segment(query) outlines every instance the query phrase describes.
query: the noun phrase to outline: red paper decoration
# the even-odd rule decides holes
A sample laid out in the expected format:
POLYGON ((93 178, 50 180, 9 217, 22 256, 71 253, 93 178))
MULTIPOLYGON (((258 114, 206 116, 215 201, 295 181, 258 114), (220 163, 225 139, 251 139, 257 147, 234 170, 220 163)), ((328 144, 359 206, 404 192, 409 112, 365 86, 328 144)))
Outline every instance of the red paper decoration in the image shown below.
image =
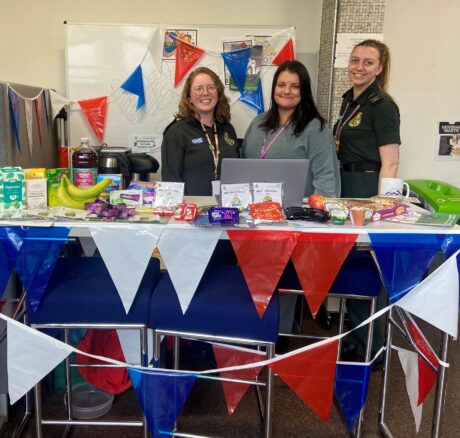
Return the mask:
POLYGON ((294 48, 292 39, 289 39, 288 41, 278 53, 274 59, 272 60, 272 64, 277 65, 279 65, 286 61, 290 61, 295 60, 294 48))
POLYGON ((79 104, 85 116, 93 130, 99 142, 102 142, 105 123, 107 103, 107 96, 91 99, 78 101, 79 104))
POLYGON ((205 51, 200 48, 187 43, 179 39, 176 39, 176 54, 175 75, 174 86, 177 87, 177 86, 188 72, 203 55, 204 55, 205 51))

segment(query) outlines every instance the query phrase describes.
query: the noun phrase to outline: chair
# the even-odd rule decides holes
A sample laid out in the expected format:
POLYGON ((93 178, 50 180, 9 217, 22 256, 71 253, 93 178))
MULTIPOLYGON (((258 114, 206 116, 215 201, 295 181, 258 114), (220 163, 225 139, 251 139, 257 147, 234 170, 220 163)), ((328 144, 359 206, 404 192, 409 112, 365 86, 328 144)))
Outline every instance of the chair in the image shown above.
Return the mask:
MULTIPOLYGON (((155 331, 155 341, 154 357, 157 364, 160 359, 159 337, 163 335, 174 337, 175 354, 179 351, 179 339, 183 337, 197 340, 254 346, 265 349, 267 358, 274 358, 274 343, 278 337, 279 310, 278 293, 274 294, 263 317, 259 318, 243 275, 239 267, 228 265, 217 265, 212 263, 207 269, 201 281, 186 313, 182 314, 178 299, 169 275, 165 274, 158 284, 152 296, 150 311, 150 323, 155 331)), ((261 412, 264 412, 264 437, 271 437, 271 420, 273 389, 273 372, 268 367, 265 385, 265 408, 261 407, 261 412)), ((179 358, 177 354, 174 357, 174 368, 179 370, 179 358)), ((258 389, 262 382, 252 381, 258 389)), ((261 393, 257 401, 262 402, 261 393)))
MULTIPOLYGON (((158 259, 151 258, 131 308, 127 315, 104 261, 99 257, 67 257, 59 259, 38 310, 34 311, 28 303, 28 318, 31 326, 38 329, 57 329, 64 330, 64 341, 69 343, 69 330, 85 328, 102 329, 135 329, 140 331, 141 364, 147 366, 147 333, 148 311, 151 293, 161 276, 158 259)), ((36 437, 42 437, 42 425, 66 425, 67 429, 73 425, 111 426, 129 426, 144 427, 144 437, 149 436, 145 420, 139 421, 76 421, 72 414, 72 386, 70 368, 78 365, 70 363, 70 357, 66 360, 67 420, 46 420, 42 418, 41 393, 40 382, 35 388, 36 412, 36 437)))
MULTIPOLYGON (((328 297, 335 297, 340 299, 339 322, 339 334, 343 333, 346 310, 346 300, 350 299, 365 300, 369 301, 369 316, 373 315, 376 311, 377 307, 377 301, 383 286, 380 274, 371 252, 365 251, 358 249, 353 249, 348 256, 338 273, 328 293, 328 297)), ((292 264, 289 264, 280 281, 278 289, 280 293, 304 294, 292 264)), ((367 333, 365 343, 365 352, 364 359, 367 363, 371 359, 372 343, 374 328, 373 320, 367 327, 367 333)), ((359 437, 361 434, 362 420, 362 411, 355 430, 355 436, 359 437)), ((280 335, 297 337, 318 339, 318 337, 307 335, 296 335, 280 333, 280 335)), ((340 360, 341 342, 339 339, 338 360, 340 360)))

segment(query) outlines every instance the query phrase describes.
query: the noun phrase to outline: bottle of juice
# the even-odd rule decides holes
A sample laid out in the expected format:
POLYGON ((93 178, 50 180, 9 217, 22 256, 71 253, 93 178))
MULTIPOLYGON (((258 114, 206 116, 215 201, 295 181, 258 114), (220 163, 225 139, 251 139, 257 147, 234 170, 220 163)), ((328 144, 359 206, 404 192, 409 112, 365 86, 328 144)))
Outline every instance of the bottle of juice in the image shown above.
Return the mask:
POLYGON ((89 138, 81 138, 81 145, 72 153, 72 178, 73 182, 77 187, 88 188, 96 184, 96 180, 98 164, 98 157, 97 153, 93 148, 89 146, 89 138))

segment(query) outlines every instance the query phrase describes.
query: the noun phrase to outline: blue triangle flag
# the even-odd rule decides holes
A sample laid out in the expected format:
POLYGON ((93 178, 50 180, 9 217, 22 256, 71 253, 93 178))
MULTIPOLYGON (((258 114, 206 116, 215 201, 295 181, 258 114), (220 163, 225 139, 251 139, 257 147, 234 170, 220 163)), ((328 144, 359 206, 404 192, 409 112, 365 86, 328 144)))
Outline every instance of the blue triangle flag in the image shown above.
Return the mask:
POLYGON ((416 286, 423 278, 435 256, 442 248, 444 240, 444 235, 439 234, 415 234, 409 233, 405 234, 401 233, 390 234, 369 232, 369 236, 372 248, 374 249, 388 294, 391 302, 396 302, 416 286))
POLYGON ((62 227, 53 227, 49 228, 39 227, 32 227, 22 231, 22 237, 23 241, 21 249, 15 263, 16 271, 27 293, 30 304, 35 311, 38 308, 45 290, 63 246, 67 239, 70 228, 62 227))
POLYGON ((460 235, 454 234, 447 234, 443 243, 443 248, 442 248, 445 254, 446 258, 448 258, 452 255, 458 250, 460 249, 460 235))
POLYGON ((370 378, 371 364, 365 364, 337 363, 334 388, 335 395, 341 409, 349 431, 351 432, 365 403, 367 397, 369 380, 370 378))
POLYGON ((134 71, 131 75, 121 86, 121 88, 128 92, 129 92, 138 96, 138 100, 136 108, 138 111, 145 103, 145 97, 143 80, 142 67, 140 64, 134 71))
POLYGON ((244 91, 243 92, 240 98, 240 101, 255 109, 259 115, 264 112, 264 104, 263 99, 262 84, 260 79, 259 79, 257 91, 252 92, 248 92, 244 91))
POLYGON ((157 370, 142 370, 128 367, 128 371, 151 432, 153 438, 169 435, 172 431, 177 418, 180 413, 196 379, 196 375, 193 374, 161 372, 157 370))
POLYGON ((229 52, 222 52, 221 55, 224 61, 224 62, 237 86, 240 93, 243 95, 250 52, 250 47, 248 47, 229 52))
POLYGON ((19 234, 21 230, 19 227, 0 227, 0 297, 2 296, 5 289, 14 266, 23 241, 19 234))

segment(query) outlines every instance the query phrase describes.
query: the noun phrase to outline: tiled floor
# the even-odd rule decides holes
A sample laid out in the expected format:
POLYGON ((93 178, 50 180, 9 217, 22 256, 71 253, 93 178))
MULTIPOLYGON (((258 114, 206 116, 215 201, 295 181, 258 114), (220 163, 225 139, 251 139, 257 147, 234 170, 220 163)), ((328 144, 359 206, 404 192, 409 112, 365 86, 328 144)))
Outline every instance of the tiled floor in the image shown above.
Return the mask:
MULTIPOLYGON (((179 429, 186 433, 205 434, 217 437, 262 437, 255 393, 251 388, 232 416, 227 414, 222 390, 218 382, 198 381, 195 386, 179 419, 179 429)), ((349 436, 335 404, 329 422, 323 422, 310 411, 283 382, 276 378, 274 395, 273 426, 273 438, 296 437, 309 437, 330 438, 349 436)), ((389 392, 387 417, 389 426, 395 438, 400 437, 416 437, 422 438, 431 436, 431 422, 434 396, 432 392, 425 403, 420 431, 417 436, 405 386, 405 380, 397 355, 393 354, 391 366, 391 381, 389 392)), ((447 376, 447 397, 444 410, 443 429, 442 437, 460 437, 460 348, 458 342, 452 341, 450 345, 450 366, 447 376)), ((381 371, 372 373, 368 397, 365 410, 364 437, 378 437, 378 418, 381 376, 381 371)), ((139 428, 75 427, 69 436, 76 438, 85 437, 106 438, 131 438, 144 436, 139 428)), ((122 416, 132 419, 137 419, 139 414, 138 401, 131 390, 115 398, 114 406, 105 418, 114 418, 122 416)), ((65 415, 62 390, 45 397, 45 409, 48 415, 65 415)), ((0 435, 6 438, 12 437, 16 422, 20 418, 22 406, 20 403, 12 408, 10 420, 0 435)), ((439 338, 439 334, 425 324, 420 324, 428 338, 437 349, 439 338)), ((44 430, 44 438, 52 438, 61 436, 63 428, 46 426, 44 430)), ((32 420, 22 436, 29 438, 35 436, 32 420)), ((402 340, 397 338, 396 345, 405 346, 402 340)))

